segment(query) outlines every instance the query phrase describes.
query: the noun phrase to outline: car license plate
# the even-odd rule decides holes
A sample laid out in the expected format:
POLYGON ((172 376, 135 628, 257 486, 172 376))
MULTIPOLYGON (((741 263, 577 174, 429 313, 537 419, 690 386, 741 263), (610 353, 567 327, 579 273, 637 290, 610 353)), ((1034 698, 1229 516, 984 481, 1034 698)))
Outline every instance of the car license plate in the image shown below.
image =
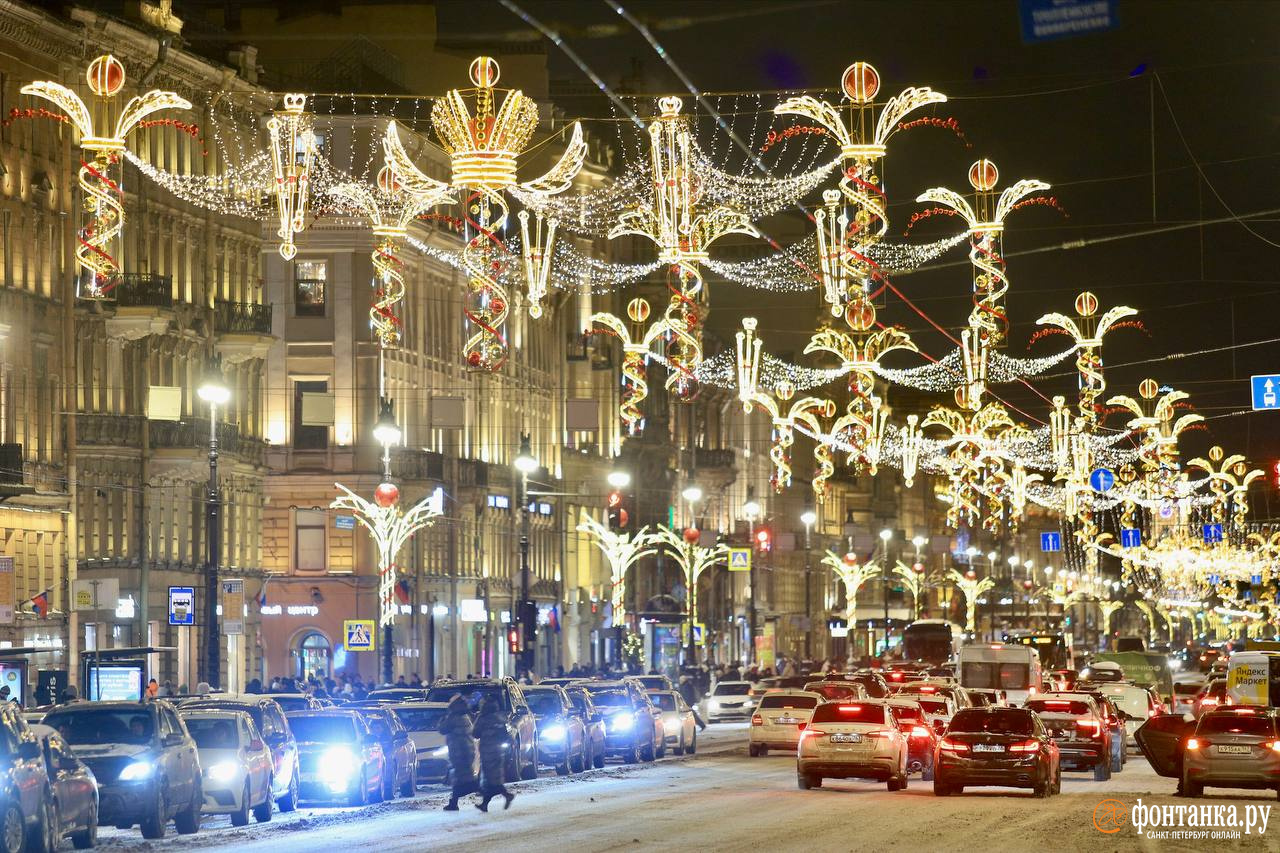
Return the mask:
POLYGON ((1217 745, 1217 752, 1224 754, 1247 754, 1251 753, 1251 747, 1246 745, 1217 745))
POLYGON ((803 721, 799 720, 801 719, 788 716, 783 716, 774 718, 773 722, 777 724, 797 724, 803 721))
POLYGON ((975 752, 1000 753, 1005 752, 1005 746, 998 744, 975 744, 973 748, 975 752))
POLYGON ((833 743, 860 743, 862 740, 862 735, 855 733, 842 734, 839 733, 830 735, 829 740, 833 743))

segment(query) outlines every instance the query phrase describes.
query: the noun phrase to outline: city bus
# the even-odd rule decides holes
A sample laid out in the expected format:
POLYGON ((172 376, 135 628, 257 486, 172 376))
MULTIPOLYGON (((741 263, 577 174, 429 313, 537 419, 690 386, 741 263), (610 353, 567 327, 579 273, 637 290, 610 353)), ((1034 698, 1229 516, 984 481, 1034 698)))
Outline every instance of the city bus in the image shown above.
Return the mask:
POLYGON ((919 619, 908 625, 904 632, 902 646, 906 660, 925 661, 937 665, 955 659, 963 643, 964 631, 959 625, 940 619, 919 619))
POLYGON ((1045 670, 1070 670, 1075 669, 1071 634, 1061 632, 1028 630, 1022 629, 1009 631, 1003 634, 1002 639, 1004 643, 1028 646, 1038 651, 1041 667, 1045 670))
POLYGON ((959 651, 957 673, 960 685, 967 689, 999 690, 1004 692, 1006 700, 1010 706, 1021 706, 1031 697, 1043 691, 1041 660, 1032 647, 1016 643, 1008 644, 968 644, 959 651))

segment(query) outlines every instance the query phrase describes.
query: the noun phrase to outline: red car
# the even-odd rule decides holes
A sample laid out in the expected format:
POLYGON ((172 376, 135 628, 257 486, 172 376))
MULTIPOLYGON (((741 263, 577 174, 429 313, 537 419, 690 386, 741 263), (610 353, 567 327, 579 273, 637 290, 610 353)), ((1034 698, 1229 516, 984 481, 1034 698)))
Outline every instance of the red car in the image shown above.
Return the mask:
POLYGON ((909 750, 908 763, 908 772, 922 772, 922 781, 933 781, 935 772, 934 759, 939 736, 929 722, 919 703, 911 699, 893 697, 886 700, 899 727, 908 735, 909 750))

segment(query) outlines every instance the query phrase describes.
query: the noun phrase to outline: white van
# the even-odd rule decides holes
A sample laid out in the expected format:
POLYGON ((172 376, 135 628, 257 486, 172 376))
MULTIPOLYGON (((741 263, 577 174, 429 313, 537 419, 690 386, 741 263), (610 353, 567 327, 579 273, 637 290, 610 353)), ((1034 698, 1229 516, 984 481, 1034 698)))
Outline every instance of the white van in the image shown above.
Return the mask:
POLYGON ((965 688, 995 690, 1004 690, 1009 706, 1021 707, 1030 696, 1043 692, 1042 671, 1039 655, 1033 648, 1019 644, 973 644, 963 647, 959 652, 957 669, 960 685, 965 688))
POLYGON ((1231 655, 1228 662, 1227 681, 1227 691, 1231 704, 1241 705, 1280 706, 1280 653, 1264 651, 1242 651, 1231 655))

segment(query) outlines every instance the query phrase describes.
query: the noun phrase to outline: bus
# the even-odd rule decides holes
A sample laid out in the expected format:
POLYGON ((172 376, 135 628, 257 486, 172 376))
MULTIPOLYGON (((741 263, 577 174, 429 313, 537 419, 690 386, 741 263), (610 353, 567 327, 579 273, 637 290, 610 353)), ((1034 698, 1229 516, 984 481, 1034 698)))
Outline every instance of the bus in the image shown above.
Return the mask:
POLYGON ((954 659, 963 645, 964 631, 960 626, 942 619, 919 619, 908 625, 904 632, 902 646, 906 660, 923 661, 938 665, 954 659))
POLYGON ((967 689, 999 690, 1004 692, 1006 700, 1010 706, 1021 706, 1031 697, 1043 691, 1041 660, 1034 650, 1026 645, 1014 643, 1010 644, 969 644, 959 651, 957 673, 960 686, 967 689))
POLYGON ((1051 631, 1013 630, 1002 634, 1003 643, 1029 646, 1038 652, 1041 667, 1046 670, 1071 670, 1075 669, 1071 634, 1051 631))

